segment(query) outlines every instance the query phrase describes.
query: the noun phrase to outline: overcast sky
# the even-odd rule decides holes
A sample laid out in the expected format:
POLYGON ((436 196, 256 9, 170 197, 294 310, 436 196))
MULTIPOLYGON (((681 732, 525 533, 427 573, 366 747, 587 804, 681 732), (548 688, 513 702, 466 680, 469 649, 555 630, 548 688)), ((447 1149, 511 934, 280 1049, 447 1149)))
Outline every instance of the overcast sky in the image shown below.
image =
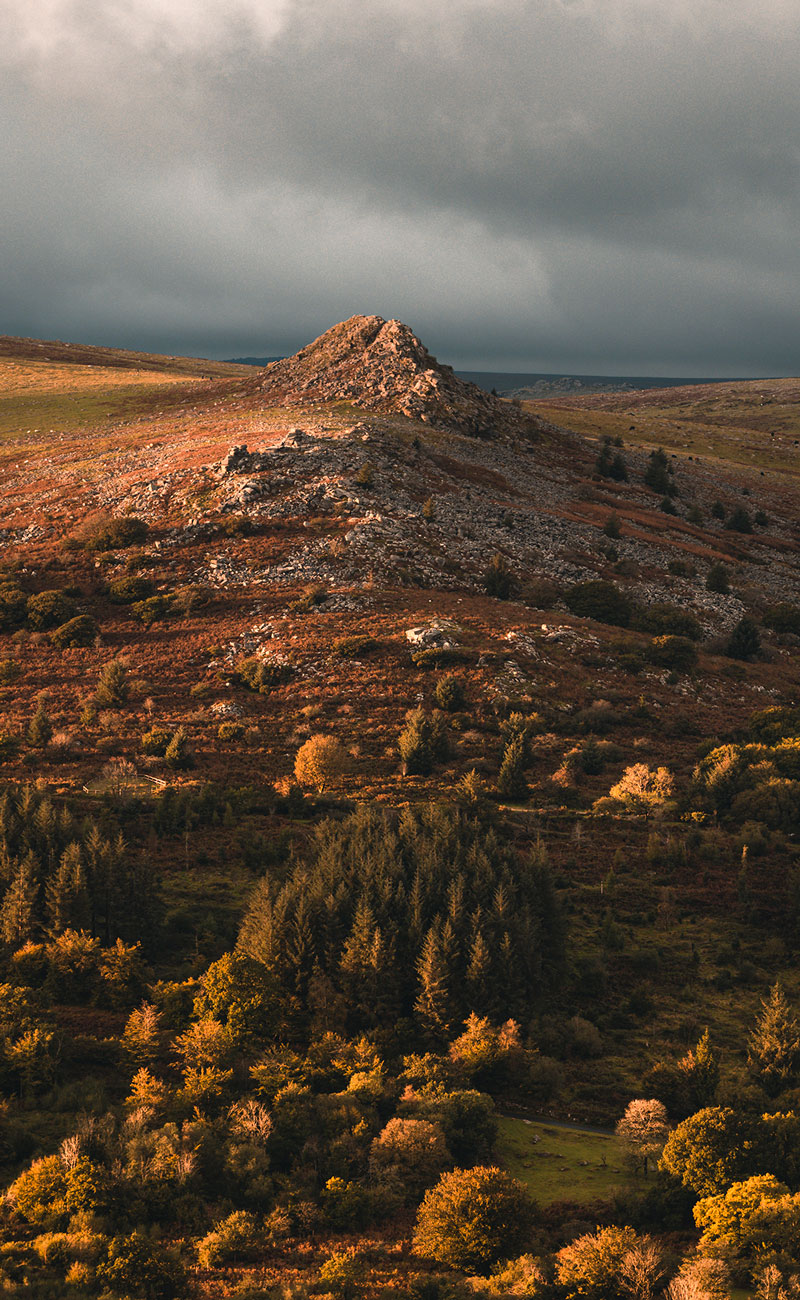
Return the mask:
POLYGON ((362 312, 406 320, 439 358, 460 368, 661 375, 797 375, 800 371, 800 3, 796 0, 0 0, 0 332, 216 357, 290 353, 340 319, 362 312))

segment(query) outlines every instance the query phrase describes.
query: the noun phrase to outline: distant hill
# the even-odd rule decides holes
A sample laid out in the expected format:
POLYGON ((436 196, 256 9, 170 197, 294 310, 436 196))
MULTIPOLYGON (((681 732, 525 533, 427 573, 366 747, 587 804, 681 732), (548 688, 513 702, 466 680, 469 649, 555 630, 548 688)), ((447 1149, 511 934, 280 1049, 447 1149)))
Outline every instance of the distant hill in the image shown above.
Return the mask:
POLYGON ((256 357, 249 356, 243 357, 227 359, 224 364, 234 364, 247 365, 257 367, 264 367, 277 361, 285 359, 280 356, 256 357))
POLYGON ((507 372, 486 372, 456 371, 459 377, 484 389, 504 397, 515 397, 525 400, 534 400, 555 395, 621 392, 735 381, 697 378, 630 376, 584 375, 507 372))

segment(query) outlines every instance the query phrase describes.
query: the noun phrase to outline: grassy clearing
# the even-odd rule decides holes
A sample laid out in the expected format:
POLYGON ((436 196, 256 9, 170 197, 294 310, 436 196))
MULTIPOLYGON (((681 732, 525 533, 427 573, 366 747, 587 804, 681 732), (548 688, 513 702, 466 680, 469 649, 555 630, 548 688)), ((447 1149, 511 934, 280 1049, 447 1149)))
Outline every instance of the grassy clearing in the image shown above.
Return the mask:
POLYGON ((499 1122, 497 1149, 500 1162, 514 1176, 527 1185, 536 1201, 543 1206, 559 1200, 583 1204, 609 1199, 619 1189, 630 1185, 633 1178, 623 1164, 621 1143, 616 1138, 581 1129, 557 1128, 526 1120, 502 1117, 499 1122))

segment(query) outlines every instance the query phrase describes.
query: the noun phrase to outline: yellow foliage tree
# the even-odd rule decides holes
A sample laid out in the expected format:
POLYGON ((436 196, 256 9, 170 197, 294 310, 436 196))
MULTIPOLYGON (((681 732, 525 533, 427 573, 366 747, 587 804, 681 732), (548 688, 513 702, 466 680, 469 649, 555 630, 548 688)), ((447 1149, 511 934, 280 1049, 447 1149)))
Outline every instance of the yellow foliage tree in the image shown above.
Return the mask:
POLYGON ((301 746, 296 756, 294 769, 295 777, 300 785, 313 786, 321 793, 330 786, 345 772, 347 765, 347 754, 339 742, 333 737, 320 734, 315 734, 301 746))

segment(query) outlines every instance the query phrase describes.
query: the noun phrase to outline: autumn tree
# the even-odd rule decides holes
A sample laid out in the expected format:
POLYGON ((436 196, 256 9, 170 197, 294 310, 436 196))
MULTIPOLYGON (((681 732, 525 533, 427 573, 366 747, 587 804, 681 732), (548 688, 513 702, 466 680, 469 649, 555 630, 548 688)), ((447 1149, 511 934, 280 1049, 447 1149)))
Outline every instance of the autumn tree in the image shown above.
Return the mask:
POLYGON ((665 803, 674 791, 674 782, 671 774, 665 766, 652 771, 646 764, 639 763, 626 767, 621 780, 610 789, 610 797, 622 803, 631 811, 646 814, 654 808, 665 803))
POLYGON ((414 1240, 414 1251, 449 1267, 484 1273, 497 1261, 520 1252, 525 1245, 534 1219, 535 1207, 525 1186, 506 1172, 496 1167, 477 1166, 467 1170, 457 1169, 443 1175, 437 1184, 427 1192, 418 1212, 414 1240))
POLYGON ((751 1177, 745 1181, 733 1183, 725 1193, 703 1198, 694 1208, 694 1217, 702 1232, 700 1247, 708 1253, 715 1253, 734 1261, 742 1261, 750 1268, 776 1254, 793 1259, 797 1259, 800 1234, 800 1194, 791 1194, 787 1185, 770 1173, 751 1177))
POLYGON ((667 1111, 663 1103, 657 1100, 635 1099, 629 1103, 624 1115, 616 1124, 616 1134, 624 1143, 629 1161, 635 1168, 642 1167, 646 1178, 648 1171, 648 1164, 651 1159, 656 1159, 663 1149, 668 1133, 667 1111))
POLYGON ((295 777, 300 785, 315 787, 320 794, 332 785, 347 771, 347 753, 335 737, 322 734, 317 734, 310 737, 300 748, 295 758, 294 771, 295 777))
POLYGON ((452 1162, 441 1124, 420 1119, 395 1117, 391 1119, 370 1147, 370 1170, 379 1179, 394 1181, 408 1201, 416 1203, 424 1192, 452 1162))
POLYGON ((716 1106, 703 1109, 677 1125, 668 1138, 662 1154, 661 1167, 701 1196, 713 1195, 725 1190, 732 1182, 752 1172, 748 1165, 751 1158, 752 1138, 751 1125, 748 1119, 731 1109, 716 1106))
POLYGON ((639 1300, 648 1300, 658 1288, 664 1271, 662 1253, 651 1238, 641 1237, 630 1227, 612 1226, 577 1237, 556 1254, 556 1279, 566 1300, 618 1300, 622 1297, 635 1297, 639 1300))

